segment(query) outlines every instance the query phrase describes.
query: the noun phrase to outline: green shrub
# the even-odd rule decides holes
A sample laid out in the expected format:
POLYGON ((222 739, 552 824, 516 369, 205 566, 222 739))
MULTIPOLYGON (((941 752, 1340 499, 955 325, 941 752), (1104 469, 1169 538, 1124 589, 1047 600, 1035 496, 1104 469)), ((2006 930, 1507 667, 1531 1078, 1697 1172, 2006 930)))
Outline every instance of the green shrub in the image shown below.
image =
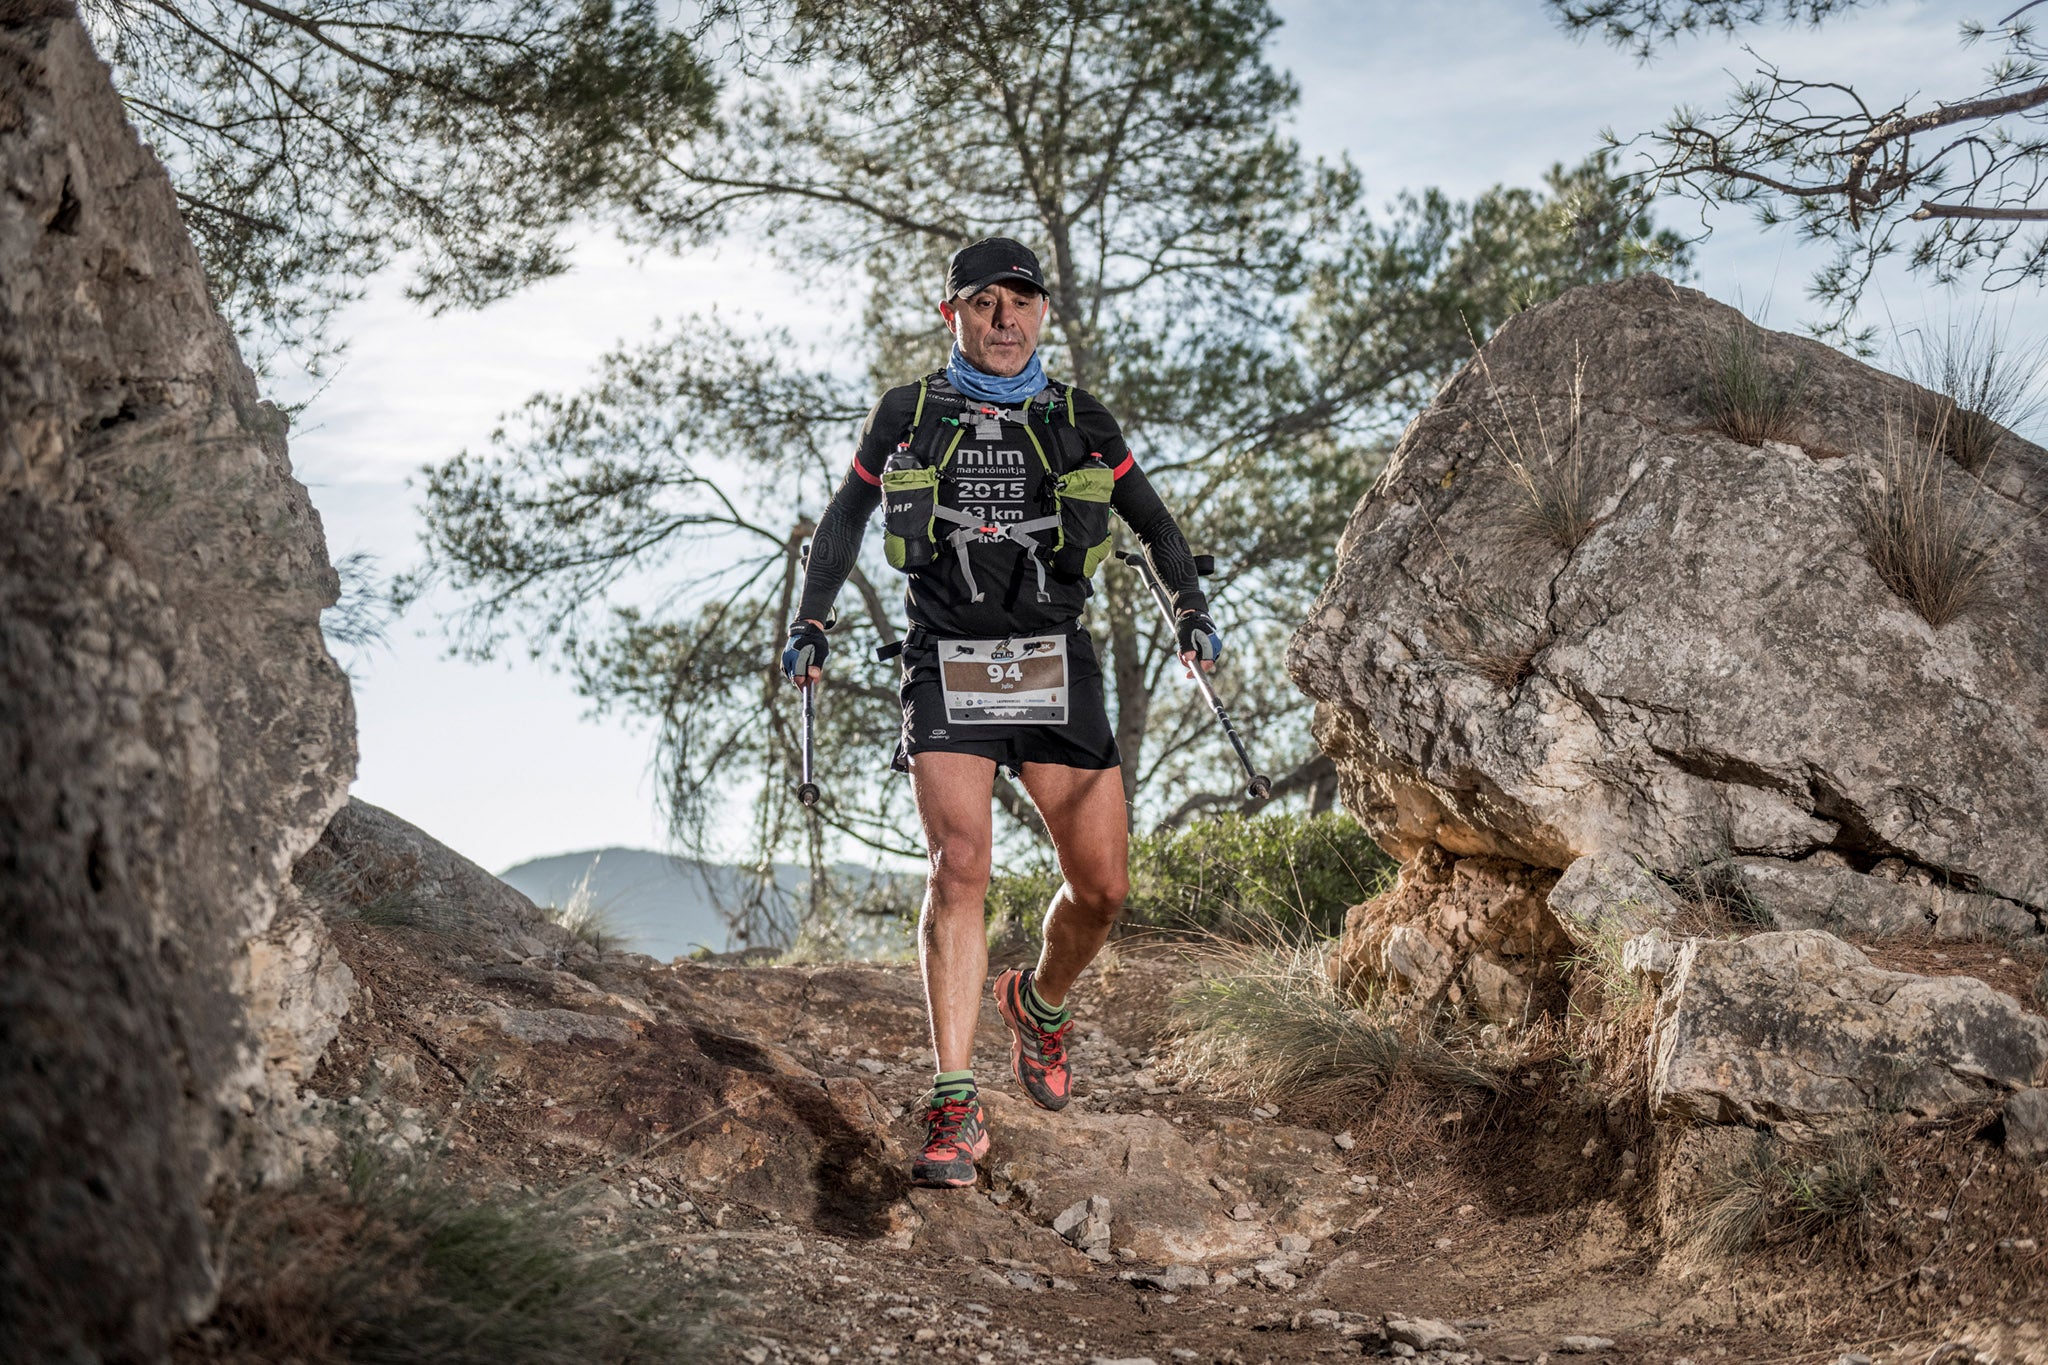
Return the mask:
MULTIPOLYGON (((1350 816, 1332 812, 1313 816, 1271 814, 1249 817, 1230 815, 1196 821, 1179 830, 1162 830, 1134 839, 1130 855, 1131 892, 1123 920, 1128 925, 1176 931, 1201 931, 1232 937, 1270 938, 1276 929, 1289 938, 1333 935, 1341 929, 1346 909, 1377 894, 1391 877, 1395 865, 1350 816)), ((990 919, 1001 930, 1035 939, 1060 877, 1049 863, 1000 874, 992 880, 988 901, 990 919)))

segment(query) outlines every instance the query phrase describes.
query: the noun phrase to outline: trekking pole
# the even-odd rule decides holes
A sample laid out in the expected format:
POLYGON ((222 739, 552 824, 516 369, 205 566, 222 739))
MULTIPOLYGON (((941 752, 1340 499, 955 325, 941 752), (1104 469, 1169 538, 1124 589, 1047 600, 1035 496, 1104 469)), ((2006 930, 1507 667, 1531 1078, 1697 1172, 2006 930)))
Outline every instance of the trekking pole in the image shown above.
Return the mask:
POLYGON ((807 678, 799 684, 802 697, 801 743, 801 780, 795 791, 800 804, 807 808, 816 806, 820 798, 820 790, 813 780, 814 682, 807 678))
MULTIPOLYGON (((798 683, 802 698, 800 740, 800 781, 794 791, 801 805, 807 808, 816 807, 822 793, 813 780, 813 762, 815 707, 814 681, 807 676, 798 683)), ((798 576, 807 571, 810 546, 805 544, 798 552, 798 576)), ((828 632, 836 622, 836 612, 824 624, 828 632)))
MULTIPOLYGON (((1194 679, 1221 725, 1248 779, 1246 794, 1250 800, 1266 800, 1271 794, 1271 778, 1256 771, 1245 744, 1198 660, 1191 670, 1194 679)), ((1118 551, 1116 556, 1138 571, 1165 620, 1170 633, 1177 633, 1177 621, 1169 598, 1148 560, 1141 553, 1118 551)), ((1210 555, 1195 556, 1198 574, 1213 573, 1214 560, 1210 555)))

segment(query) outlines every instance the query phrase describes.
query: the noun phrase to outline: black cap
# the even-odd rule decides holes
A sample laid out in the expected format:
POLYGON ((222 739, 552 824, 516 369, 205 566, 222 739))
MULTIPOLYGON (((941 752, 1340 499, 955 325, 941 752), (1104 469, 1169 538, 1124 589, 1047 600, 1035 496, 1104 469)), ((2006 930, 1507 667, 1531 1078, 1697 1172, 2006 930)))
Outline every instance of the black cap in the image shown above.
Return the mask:
POLYGON ((950 299, 974 294, 996 282, 1010 280, 1021 282, 1043 294, 1048 293, 1037 257, 1031 250, 1013 239, 993 237, 978 241, 956 252, 951 259, 946 282, 946 298, 950 299))

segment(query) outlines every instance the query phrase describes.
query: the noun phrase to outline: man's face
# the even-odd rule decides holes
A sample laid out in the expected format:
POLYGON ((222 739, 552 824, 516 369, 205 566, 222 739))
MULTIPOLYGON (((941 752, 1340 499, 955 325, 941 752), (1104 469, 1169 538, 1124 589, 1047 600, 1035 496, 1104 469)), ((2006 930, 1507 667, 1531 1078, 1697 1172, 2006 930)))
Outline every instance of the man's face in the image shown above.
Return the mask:
POLYGON ((985 373, 1005 377, 1016 376, 1026 367, 1035 351, 1047 312, 1047 300, 1035 290, 1005 280, 986 287, 971 296, 940 304, 940 310, 967 360, 985 373))

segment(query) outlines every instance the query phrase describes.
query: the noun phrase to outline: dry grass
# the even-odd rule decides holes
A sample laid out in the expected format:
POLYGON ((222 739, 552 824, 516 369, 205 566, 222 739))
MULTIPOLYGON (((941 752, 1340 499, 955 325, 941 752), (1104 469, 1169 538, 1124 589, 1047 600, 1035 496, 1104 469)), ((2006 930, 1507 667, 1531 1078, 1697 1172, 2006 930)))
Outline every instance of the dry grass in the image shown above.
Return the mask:
POLYGON ((1947 422, 1938 418, 1930 431, 1896 418, 1888 423, 1886 447, 1873 477, 1862 486, 1860 512, 1868 560, 1886 585, 1937 630, 1983 601, 1993 583, 2000 554, 2016 532, 1999 533, 1994 497, 1978 475, 1966 474, 1947 456, 1947 422))
POLYGON ((388 1166, 367 1151, 357 1154, 347 1182, 257 1197, 237 1211, 226 1248, 224 1288, 213 1316, 178 1340, 173 1357, 181 1361, 385 1362, 389 1365, 582 1365, 587 1361, 650 1362, 697 1358, 695 1311, 615 1248, 579 1249, 571 1240, 570 1219, 536 1203, 480 1200, 417 1166, 388 1166))
POLYGON ((545 917, 580 941, 599 951, 621 947, 628 937, 617 928, 616 917, 610 906, 598 904, 591 889, 591 881, 601 859, 601 854, 591 863, 564 903, 539 908, 545 917))
POLYGON ((1510 514, 1510 527, 1538 541, 1553 545, 1569 554, 1583 542, 1597 523, 1596 505, 1582 442, 1585 357, 1575 348, 1566 430, 1554 436, 1534 399, 1529 403, 1534 437, 1525 441, 1511 414, 1505 395, 1495 381, 1484 353, 1472 339, 1477 364, 1498 417, 1498 426, 1481 420, 1487 439, 1521 496, 1510 514))
POLYGON ((2046 399, 2037 376, 2048 361, 2048 342, 2016 347, 1992 319, 1980 313, 1960 324, 1953 320, 1941 332, 1920 331, 1917 346, 1905 356, 1905 375, 1931 394, 1925 411, 1920 412, 1916 430, 1968 472, 1980 473, 1988 467, 2006 440, 2006 430, 2026 425, 2039 415, 2046 399))
POLYGON ((1881 1129, 1867 1126, 1849 1129, 1798 1146, 1761 1132, 1743 1152, 1711 1175, 1702 1199, 1687 1215, 1681 1239, 1689 1250, 1708 1260, 1735 1261, 1766 1245, 1813 1240, 1856 1249, 1863 1245, 1892 1180, 1881 1129))
POLYGON ((1449 574, 1441 590, 1455 610, 1439 627, 1445 657, 1476 672, 1504 692, 1511 691, 1533 674, 1535 661, 1553 641, 1555 635, 1539 612, 1524 611, 1510 595, 1473 579, 1466 556, 1451 550, 1431 521, 1449 574))
POLYGON ((1377 1004, 1357 1005, 1332 982, 1329 942, 1246 944, 1215 940, 1199 955, 1204 972, 1174 994, 1172 1024, 1179 1038, 1178 1055, 1192 1073, 1259 1098, 1337 1114, 1354 1113, 1405 1080, 1437 1093, 1492 1092, 1501 1089, 1500 1073, 1483 1053, 1459 1039, 1447 1040, 1377 1004))
POLYGON ((1699 392, 1713 426, 1736 440, 1755 447, 1768 440, 1789 441, 1794 435, 1810 375, 1803 358, 1788 367, 1774 359, 1763 329, 1741 317, 1717 350, 1706 358, 1706 378, 1699 392))
POLYGON ((1725 855, 1695 854, 1675 873, 1656 873, 1699 918, 1699 927, 1706 930, 1728 927, 1743 930, 1772 927, 1774 921, 1768 909, 1753 896, 1725 855))

